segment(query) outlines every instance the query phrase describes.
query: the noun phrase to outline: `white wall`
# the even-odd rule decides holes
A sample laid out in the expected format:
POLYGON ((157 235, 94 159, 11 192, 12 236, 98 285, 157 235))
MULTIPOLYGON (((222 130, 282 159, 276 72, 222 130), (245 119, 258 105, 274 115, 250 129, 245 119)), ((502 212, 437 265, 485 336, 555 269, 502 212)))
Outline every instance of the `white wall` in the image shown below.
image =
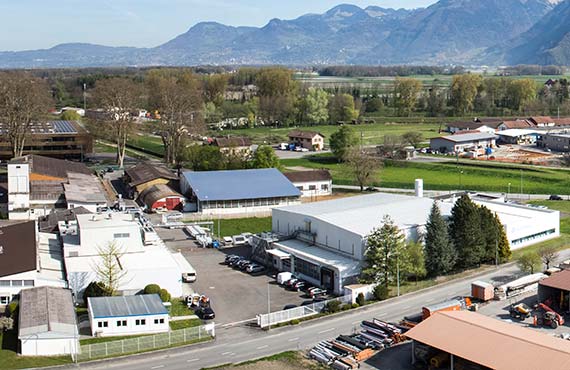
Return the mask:
POLYGON ((28 208, 30 205, 30 196, 29 173, 29 164, 8 164, 8 205, 9 211, 16 209, 28 208))
POLYGON ((138 316, 103 318, 93 318, 90 310, 89 314, 92 336, 114 336, 129 335, 148 334, 168 332, 169 330, 169 319, 168 314, 158 315, 138 316), (117 321, 126 321, 126 326, 117 326, 117 321), (145 320, 145 325, 136 325, 137 320, 145 320), (99 327, 99 323, 102 323, 107 322, 107 327, 99 327), (159 322, 155 324, 155 320, 159 320, 159 322), (159 323, 162 319, 164 323, 159 323))
POLYGON ((302 197, 325 196, 332 195, 332 180, 328 180, 326 181, 321 181, 299 182, 293 182, 293 185, 301 190, 302 194, 302 197), (322 188, 323 184, 327 186, 327 190, 323 190, 322 188), (315 186, 315 190, 309 190, 311 186, 315 186))
POLYGON ((67 209, 71 209, 80 207, 84 207, 85 208, 92 213, 97 213, 97 208, 107 206, 107 202, 97 203, 80 202, 74 201, 68 201, 67 204, 67 209))
POLYGON ((64 355, 74 353, 76 353, 79 346, 78 338, 69 337, 71 338, 35 338, 31 336, 24 338, 20 338, 21 348, 21 354, 24 356, 45 356, 64 355))

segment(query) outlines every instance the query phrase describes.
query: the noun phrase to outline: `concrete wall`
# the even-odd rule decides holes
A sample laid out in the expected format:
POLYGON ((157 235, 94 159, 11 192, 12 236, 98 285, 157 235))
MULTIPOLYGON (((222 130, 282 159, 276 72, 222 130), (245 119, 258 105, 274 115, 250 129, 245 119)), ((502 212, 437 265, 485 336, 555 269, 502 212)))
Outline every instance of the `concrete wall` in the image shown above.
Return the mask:
POLYGON ((30 336, 24 338, 20 338, 21 350, 21 355, 26 356, 43 356, 66 355, 78 352, 79 343, 77 338, 70 337, 52 338, 38 338, 30 336))

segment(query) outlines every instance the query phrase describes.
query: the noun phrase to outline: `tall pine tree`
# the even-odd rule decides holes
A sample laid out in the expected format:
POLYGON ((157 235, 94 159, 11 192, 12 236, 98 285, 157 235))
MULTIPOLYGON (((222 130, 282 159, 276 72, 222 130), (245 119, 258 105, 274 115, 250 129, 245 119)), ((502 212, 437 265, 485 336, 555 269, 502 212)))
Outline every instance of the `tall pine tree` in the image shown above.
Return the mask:
POLYGON ((497 228, 498 242, 498 253, 499 263, 504 263, 508 261, 511 257, 511 251, 509 242, 506 233, 505 229, 499 218, 497 214, 494 215, 495 227, 497 228))
POLYGON ((485 241, 482 234, 481 227, 479 207, 471 200, 467 194, 464 194, 455 204, 451 212, 450 227, 450 236, 457 252, 457 266, 461 268, 470 268, 479 265, 485 254, 485 241))
POLYGON ((456 259, 456 253, 454 247, 449 238, 449 233, 447 224, 442 216, 437 202, 434 202, 432 206, 426 227, 425 244, 425 265, 428 276, 433 277, 449 273, 454 267, 456 259))
POLYGON ((491 210, 484 206, 479 206, 480 222, 480 227, 484 242, 484 254, 480 262, 489 263, 494 263, 496 258, 497 251, 498 235, 499 230, 496 224, 495 218, 495 214, 491 210))

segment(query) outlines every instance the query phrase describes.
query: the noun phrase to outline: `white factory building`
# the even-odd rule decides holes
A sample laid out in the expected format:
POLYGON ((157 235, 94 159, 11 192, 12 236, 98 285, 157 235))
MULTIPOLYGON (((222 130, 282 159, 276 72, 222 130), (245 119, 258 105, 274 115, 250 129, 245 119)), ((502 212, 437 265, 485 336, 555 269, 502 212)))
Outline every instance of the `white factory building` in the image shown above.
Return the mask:
POLYGON ((124 295, 132 295, 138 293, 148 284, 157 284, 169 291, 173 297, 182 296, 182 274, 187 267, 179 263, 185 258, 177 258, 176 253, 171 253, 160 239, 150 224, 132 214, 118 213, 86 214, 76 215, 76 221, 60 221, 59 228, 63 243, 65 265, 69 287, 72 291, 76 300, 82 301, 83 292, 90 283, 97 280, 96 267, 101 261, 100 251, 110 243, 115 243, 120 250, 119 263, 126 275, 119 283, 119 292, 124 295))
MULTIPOLYGON (((273 261, 273 266, 284 266, 284 270, 290 270, 310 282, 324 287, 338 294, 342 292, 342 287, 357 282, 365 257, 366 239, 373 229, 381 226, 383 217, 389 215, 409 240, 415 240, 424 231, 434 199, 421 197, 421 181, 417 196, 410 196, 382 193, 373 194, 279 208, 274 209, 272 215, 272 231, 286 239, 272 243, 274 249, 267 252, 279 261, 273 261)), ((489 208, 498 214, 505 227, 512 250, 559 236, 559 212, 507 203, 502 200, 492 200, 482 197, 473 197, 474 201, 489 208)), ((456 198, 449 198, 438 203, 444 217, 449 217, 456 198)))

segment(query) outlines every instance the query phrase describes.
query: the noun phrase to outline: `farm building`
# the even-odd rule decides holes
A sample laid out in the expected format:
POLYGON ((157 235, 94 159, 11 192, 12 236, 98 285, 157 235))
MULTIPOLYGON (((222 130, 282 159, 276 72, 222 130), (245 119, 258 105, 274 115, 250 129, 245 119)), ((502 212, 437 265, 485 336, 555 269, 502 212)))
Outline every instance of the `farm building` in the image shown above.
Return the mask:
POLYGON ((122 296, 108 297, 88 297, 88 311, 92 336, 118 336, 162 333, 169 331, 169 313, 160 298, 157 294, 149 294, 145 295, 122 296))
POLYGON ((459 121, 446 124, 447 131, 453 134, 464 131, 477 131, 481 132, 494 133, 498 128, 502 120, 498 118, 480 119, 482 118, 475 118, 470 121, 459 121))
POLYGON ((495 146, 496 137, 494 133, 474 133, 458 134, 430 139, 430 149, 444 153, 455 153, 478 149, 491 148, 495 146))
POLYGON ((129 194, 133 199, 137 199, 140 194, 146 189, 154 185, 161 184, 170 186, 173 189, 178 189, 179 179, 177 175, 164 166, 151 164, 145 162, 129 168, 125 170, 125 174, 123 180, 127 186, 129 194))
POLYGON ((248 214, 267 213, 274 207, 289 205, 299 203, 301 193, 278 169, 253 169, 249 170, 212 171, 202 172, 184 172, 181 181, 182 192, 194 206, 194 210, 201 213, 213 215, 234 214, 248 214))
POLYGON ((328 170, 314 170, 310 171, 287 172, 283 174, 293 183, 293 185, 301 191, 303 197, 328 196, 332 194, 332 176, 328 170))
POLYGON ((167 185, 163 184, 156 184, 143 190, 139 196, 139 200, 146 209, 154 211, 161 209, 172 211, 173 210, 183 210, 185 202, 185 197, 167 185))
POLYGON ((553 336, 472 312, 466 311, 447 311, 436 313, 407 332, 406 336, 413 340, 412 347, 412 362, 416 367, 427 368, 433 358, 439 354, 444 354, 437 357, 445 359, 450 369, 471 369, 532 370, 537 369, 564 370, 570 368, 570 342, 553 336))
MULTIPOLYGON (((276 208, 272 212, 272 232, 283 237, 271 243, 272 247, 280 251, 277 256, 273 251, 267 252, 280 260, 278 264, 273 261, 273 265, 284 266, 314 284, 319 284, 336 293, 341 293, 344 285, 355 284, 365 257, 367 236, 377 227, 381 226, 383 216, 390 216, 408 240, 416 240, 424 231, 434 200, 429 198, 382 193, 366 195, 328 201, 276 208)), ((484 197, 472 196, 473 201, 480 205, 484 205, 497 214, 503 224, 512 250, 559 236, 559 212, 549 210, 506 203, 502 200, 489 200, 484 197)), ((458 195, 439 201, 439 206, 444 217, 449 217, 458 195)))
POLYGON ((46 287, 25 289, 20 293, 18 336, 20 343, 20 351, 23 356, 49 356, 75 354, 79 352, 79 335, 76 320, 76 315, 70 291, 62 288, 46 287))
POLYGON ((306 131, 294 130, 296 131, 291 131, 288 135, 290 142, 300 147, 313 151, 320 151, 324 149, 324 135, 317 132, 311 131, 306 131))

